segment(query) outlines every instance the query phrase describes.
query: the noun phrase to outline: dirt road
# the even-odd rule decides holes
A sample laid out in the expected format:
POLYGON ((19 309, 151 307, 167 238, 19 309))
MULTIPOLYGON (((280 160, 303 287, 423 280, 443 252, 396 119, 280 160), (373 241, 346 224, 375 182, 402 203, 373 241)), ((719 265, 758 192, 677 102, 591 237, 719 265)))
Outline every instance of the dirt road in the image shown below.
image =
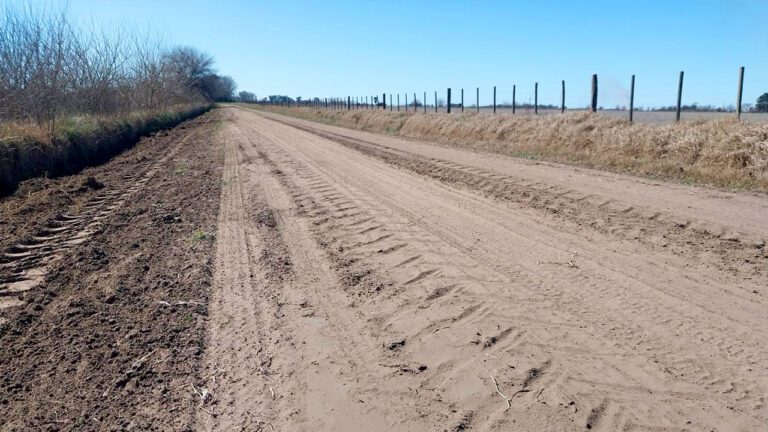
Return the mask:
POLYGON ((519 160, 327 126, 234 106, 226 107, 148 139, 104 165, 67 178, 29 181, 14 195, 0 200, 0 368, 0 431, 55 430, 370 431, 518 431, 623 430, 758 431, 768 425, 768 313, 767 197, 670 184, 558 165, 519 160))
POLYGON ((224 188, 221 201, 206 361, 208 398, 198 412, 198 426, 211 430, 599 430, 761 430, 767 423, 768 359, 766 302, 766 198, 677 186, 559 166, 520 161, 352 131, 231 107, 219 138, 225 149, 224 188))

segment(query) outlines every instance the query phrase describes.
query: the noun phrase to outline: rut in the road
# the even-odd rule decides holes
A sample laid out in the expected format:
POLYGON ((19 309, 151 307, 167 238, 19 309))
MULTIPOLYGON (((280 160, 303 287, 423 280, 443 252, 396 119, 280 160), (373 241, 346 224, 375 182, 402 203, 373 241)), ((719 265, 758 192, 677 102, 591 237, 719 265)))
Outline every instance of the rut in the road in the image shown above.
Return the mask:
MULTIPOLYGON (((391 398, 379 383, 391 378, 393 373, 420 373, 419 365, 407 366, 387 357, 398 355, 385 347, 382 339, 376 336, 376 323, 366 323, 349 305, 356 298, 347 294, 368 284, 372 291, 387 284, 375 278, 371 272, 339 272, 314 241, 303 218, 294 211, 291 198, 279 180, 281 174, 258 143, 239 131, 239 125, 229 125, 221 137, 226 148, 225 189, 221 203, 215 285, 211 303, 208 352, 208 379, 199 386, 211 391, 212 396, 202 407, 199 418, 200 427, 211 430, 253 429, 298 430, 390 430, 398 425, 414 425, 419 417, 412 410, 420 405, 425 412, 435 402, 424 403, 419 396, 391 398), (344 411, 347 415, 327 415, 344 411)), ((427 415, 432 424, 441 425, 451 421, 448 406, 427 415)))
POLYGON ((625 240, 642 242, 648 247, 671 250, 680 255, 713 256, 708 264, 717 266, 722 270, 739 272, 749 279, 756 278, 768 280, 768 251, 765 238, 737 231, 727 231, 722 228, 698 220, 682 219, 657 212, 650 212, 630 204, 581 193, 567 188, 538 183, 469 166, 432 158, 425 158, 340 134, 285 122, 290 126, 323 137, 391 164, 443 182, 481 192, 487 196, 513 203, 521 207, 536 208, 568 222, 573 222, 604 234, 625 240))

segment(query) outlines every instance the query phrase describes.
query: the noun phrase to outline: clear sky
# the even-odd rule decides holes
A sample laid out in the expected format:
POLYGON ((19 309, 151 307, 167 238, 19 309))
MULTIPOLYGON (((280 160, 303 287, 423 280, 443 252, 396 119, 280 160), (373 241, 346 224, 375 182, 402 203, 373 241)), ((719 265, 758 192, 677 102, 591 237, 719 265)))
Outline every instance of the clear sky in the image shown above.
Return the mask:
POLYGON ((734 105, 739 65, 746 67, 744 102, 751 103, 768 88, 768 0, 652 1, 312 1, 68 0, 69 10, 74 19, 155 27, 171 42, 193 45, 215 56, 220 73, 232 76, 242 88, 262 97, 271 94, 308 97, 355 96, 403 92, 431 95, 436 89, 443 98, 446 87, 465 88, 468 101, 473 101, 475 87, 480 87, 482 104, 490 102, 492 86, 498 86, 498 102, 511 101, 512 84, 517 84, 518 102, 532 100, 534 83, 539 81, 541 103, 559 104, 561 79, 566 81, 568 106, 588 105, 591 74, 599 74, 601 106, 627 105, 630 76, 636 74, 636 106, 674 105, 679 70, 686 71, 683 103, 734 105))

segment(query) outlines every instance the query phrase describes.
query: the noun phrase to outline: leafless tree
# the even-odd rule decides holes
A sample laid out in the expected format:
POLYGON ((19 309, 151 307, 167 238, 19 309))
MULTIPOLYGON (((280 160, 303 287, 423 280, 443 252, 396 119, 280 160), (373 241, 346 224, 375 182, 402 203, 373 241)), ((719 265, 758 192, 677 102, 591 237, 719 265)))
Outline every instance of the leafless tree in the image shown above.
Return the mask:
POLYGON ((214 66, 214 58, 189 46, 169 47, 158 37, 121 28, 107 30, 94 25, 83 27, 74 26, 64 10, 58 11, 31 5, 22 6, 0 3, 0 121, 33 121, 50 128, 52 135, 61 116, 89 114, 98 115, 123 115, 131 111, 165 109, 178 104, 198 104, 216 100, 230 100, 237 86, 231 78, 217 75, 214 66))
POLYGON ((242 91, 238 93, 238 98, 240 102, 249 103, 255 102, 256 100, 256 95, 253 93, 246 91, 242 91))

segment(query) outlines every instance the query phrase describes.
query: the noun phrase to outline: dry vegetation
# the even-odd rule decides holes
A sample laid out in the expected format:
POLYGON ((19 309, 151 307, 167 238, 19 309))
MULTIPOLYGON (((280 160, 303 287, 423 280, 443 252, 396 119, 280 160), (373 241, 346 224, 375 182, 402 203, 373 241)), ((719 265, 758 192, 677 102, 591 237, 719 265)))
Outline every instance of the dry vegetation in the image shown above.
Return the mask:
POLYGON ((473 114, 411 113, 376 110, 337 111, 270 107, 274 111, 323 123, 417 139, 435 141, 457 147, 514 156, 569 163, 618 172, 733 188, 768 191, 768 123, 739 123, 732 119, 693 121, 670 125, 631 124, 625 121, 583 112, 549 116, 473 114))
POLYGON ((137 111, 124 116, 96 116, 86 115, 69 117, 61 122, 54 137, 49 136, 47 130, 32 122, 13 122, 0 124, 0 136, 10 137, 4 142, 0 142, 0 197, 13 192, 19 181, 41 175, 52 177, 73 173, 85 167, 102 163, 138 141, 140 137, 162 129, 172 127, 185 120, 201 114, 210 108, 206 105, 180 105, 168 110, 137 111))

